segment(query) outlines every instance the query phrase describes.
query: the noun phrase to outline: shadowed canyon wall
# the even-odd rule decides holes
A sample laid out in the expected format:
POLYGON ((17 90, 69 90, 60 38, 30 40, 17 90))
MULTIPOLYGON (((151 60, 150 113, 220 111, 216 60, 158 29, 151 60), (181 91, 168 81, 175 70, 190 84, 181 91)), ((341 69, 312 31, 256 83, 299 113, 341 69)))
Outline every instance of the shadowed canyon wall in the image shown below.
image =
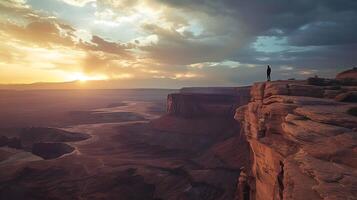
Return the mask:
POLYGON ((172 115, 186 117, 186 118, 195 117, 205 117, 209 116, 222 117, 230 117, 234 116, 234 109, 240 106, 247 104, 250 98, 250 87, 238 87, 236 88, 185 88, 181 89, 180 93, 169 94, 167 100, 167 112, 172 115))
MULTIPOLYGON (((230 179, 234 182, 227 187, 225 184, 220 184, 224 192, 221 196, 212 198, 207 196, 205 199, 220 199, 225 200, 230 199, 234 199, 236 191, 236 187, 241 167, 249 167, 249 147, 244 135, 240 135, 240 124, 234 120, 235 109, 243 105, 247 104, 250 98, 250 87, 246 87, 226 88, 182 88, 179 93, 169 94, 167 100, 167 115, 161 117, 151 122, 154 128, 163 132, 170 132, 170 140, 164 141, 167 145, 172 143, 185 149, 193 149, 198 155, 193 161, 201 166, 207 171, 215 171, 220 170, 230 174, 230 179), (180 140, 181 136, 185 138, 180 140)), ((221 177, 216 178, 216 181, 225 182, 227 178, 221 177)))

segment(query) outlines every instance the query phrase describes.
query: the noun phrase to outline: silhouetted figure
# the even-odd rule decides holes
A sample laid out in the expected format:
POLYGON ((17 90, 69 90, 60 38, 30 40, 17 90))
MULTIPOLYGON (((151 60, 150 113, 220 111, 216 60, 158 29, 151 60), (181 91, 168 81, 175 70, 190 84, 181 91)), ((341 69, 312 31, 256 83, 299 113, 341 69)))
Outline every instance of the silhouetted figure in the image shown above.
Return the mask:
POLYGON ((271 81, 271 69, 269 65, 267 67, 267 81, 271 81))

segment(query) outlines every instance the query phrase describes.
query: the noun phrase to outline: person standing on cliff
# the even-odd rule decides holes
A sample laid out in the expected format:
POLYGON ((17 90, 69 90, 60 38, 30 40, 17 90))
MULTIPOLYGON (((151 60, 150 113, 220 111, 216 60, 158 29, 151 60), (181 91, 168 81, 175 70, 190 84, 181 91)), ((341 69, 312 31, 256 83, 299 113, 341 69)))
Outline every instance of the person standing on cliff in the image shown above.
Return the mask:
POLYGON ((267 67, 267 81, 271 81, 271 75, 270 77, 271 73, 271 69, 269 65, 267 67))

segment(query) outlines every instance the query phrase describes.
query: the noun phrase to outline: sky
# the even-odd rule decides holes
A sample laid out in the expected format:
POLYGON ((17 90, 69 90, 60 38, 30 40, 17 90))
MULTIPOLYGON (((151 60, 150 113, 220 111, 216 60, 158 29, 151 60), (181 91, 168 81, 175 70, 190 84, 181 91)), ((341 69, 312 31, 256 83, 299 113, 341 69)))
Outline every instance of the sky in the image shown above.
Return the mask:
POLYGON ((0 84, 16 84, 46 82, 57 82, 102 80, 112 87, 140 87, 177 88, 185 86, 227 86, 246 85, 265 79, 265 71, 268 64, 272 66, 272 79, 287 79, 291 78, 302 79, 316 75, 324 77, 334 77, 336 73, 357 66, 357 1, 353 0, 219 0, 58 0, 0 0, 0 84))

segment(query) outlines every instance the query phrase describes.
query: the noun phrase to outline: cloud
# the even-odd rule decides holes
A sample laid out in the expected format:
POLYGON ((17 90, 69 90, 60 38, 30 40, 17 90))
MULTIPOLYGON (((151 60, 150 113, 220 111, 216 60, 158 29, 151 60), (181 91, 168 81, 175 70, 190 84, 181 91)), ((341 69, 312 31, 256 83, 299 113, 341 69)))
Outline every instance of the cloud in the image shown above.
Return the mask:
POLYGON ((307 24, 293 32, 289 37, 289 43, 293 45, 304 46, 319 46, 340 45, 357 44, 357 39, 353 33, 353 32, 357 31, 357 21, 350 22, 351 19, 357 19, 357 13, 351 14, 335 21, 322 21, 314 22, 307 24))
POLYGON ((58 45, 62 45, 69 46, 73 44, 73 41, 69 32, 69 30, 64 27, 60 27, 59 25, 49 21, 36 21, 28 24, 24 27, 19 26, 11 23, 1 24, 0 25, 2 32, 10 37, 14 38, 31 43, 48 47, 54 44, 58 45))
POLYGON ((175 80, 177 84, 183 84, 182 80, 196 85, 213 84, 222 85, 241 84, 264 79, 264 71, 267 64, 273 65, 273 78, 304 78, 314 73, 330 76, 339 71, 356 65, 357 40, 355 36, 357 29, 357 3, 353 0, 323 0, 309 1, 303 0, 287 1, 279 0, 275 1, 255 0, 251 1, 237 0, 194 0, 125 0, 121 1, 107 0, 58 0, 58 2, 45 2, 14 0, 2 0, 0 4, 0 28, 1 50, 8 53, 0 53, 3 64, 31 62, 26 55, 32 55, 47 62, 42 67, 66 71, 78 71, 95 76, 99 74, 111 78, 129 78, 135 80, 150 80, 149 82, 168 80, 175 80), (38 54, 31 54, 31 49, 41 52, 48 51, 48 55, 71 58, 74 62, 65 63, 42 57, 38 54), (50 9, 55 5, 58 9, 50 9), (77 56, 72 58, 69 53, 77 56))
POLYGON ((86 4, 91 2, 95 2, 97 0, 62 0, 63 2, 73 6, 77 6, 82 7, 86 5, 86 4))
MULTIPOLYGON (((334 67, 339 67, 343 68, 347 67, 343 61, 338 63, 327 57, 336 54, 345 54, 349 55, 351 51, 357 51, 354 44, 357 42, 354 36, 357 31, 357 5, 356 1, 350 0, 345 0, 342 2, 317 0, 319 1, 306 1, 302 0, 292 1, 262 1, 258 0, 252 1, 231 0, 215 1, 212 0, 188 1, 160 0, 160 2, 182 10, 186 13, 190 14, 194 16, 200 16, 196 13, 210 13, 217 21, 210 22, 209 18, 201 17, 201 24, 204 24, 204 31, 211 35, 218 35, 222 34, 219 30, 226 33, 227 37, 236 35, 236 41, 232 41, 236 48, 230 46, 232 40, 221 40, 226 46, 217 46, 225 53, 222 57, 233 59, 245 63, 258 64, 263 62, 257 60, 257 57, 263 57, 276 63, 286 64, 287 63, 297 66, 304 65, 307 67, 316 67, 318 61, 322 61, 320 68, 324 68, 323 64, 329 62, 334 63, 334 67), (252 44, 263 37, 280 38, 285 38, 286 42, 278 52, 274 52, 274 43, 267 43, 266 49, 272 52, 258 52, 252 48, 252 44), (218 24, 224 24, 224 27, 216 28, 218 24), (233 49, 234 53, 233 58, 230 54, 233 52, 228 49, 233 49), (228 20, 230 24, 223 23, 228 20), (349 49, 348 53, 343 49, 349 49), (312 53, 313 56, 308 55, 312 53)), ((357 62, 356 58, 349 58, 349 67, 357 62)), ((186 47, 193 43, 187 42, 186 47)), ((202 46, 203 53, 206 46, 202 46)))
POLYGON ((134 47, 134 45, 132 44, 122 44, 114 42, 109 42, 98 36, 93 36, 91 42, 93 45, 87 43, 86 45, 87 47, 88 48, 92 50, 105 52, 108 53, 115 54, 128 59, 128 58, 132 58, 127 49, 130 49, 134 47))
MULTIPOLYGON (((48 74, 52 71, 51 75, 54 80, 62 79, 67 81, 69 76, 63 76, 63 72, 67 72, 73 74, 80 72, 91 74, 94 77, 99 77, 98 74, 103 75, 102 77, 108 76, 117 78, 123 77, 122 70, 118 70, 121 64, 134 62, 135 58, 130 51, 135 45, 109 41, 98 36, 92 35, 90 40, 86 41, 79 37, 81 31, 66 23, 59 19, 46 17, 44 14, 40 14, 35 18, 28 18, 28 14, 37 13, 23 2, 18 4, 14 1, 0 2, 0 8, 8 10, 15 8, 21 8, 21 14, 11 20, 6 20, 0 19, 0 39, 1 43, 0 48, 1 51, 0 56, 1 60, 0 64, 0 68, 9 68, 2 71, 14 74, 13 69, 31 72, 36 69, 37 73, 44 74, 48 74), (58 77, 53 76, 58 73, 58 77)), ((26 76, 27 81, 32 76, 26 76)), ((10 74, 4 74, 5 77, 10 74)), ((40 76, 33 76, 37 78, 40 76)))
POLYGON ((174 29, 166 29, 154 24, 145 24, 142 28, 150 34, 156 35, 158 38, 158 42, 150 44, 146 46, 142 46, 141 49, 148 52, 149 57, 153 58, 159 62, 170 64, 190 64, 199 62, 218 61, 224 59, 232 53, 234 49, 238 47, 238 41, 230 40, 230 38, 226 38, 222 37, 214 38, 207 39, 207 38, 200 39, 192 38, 191 34, 187 34, 181 33, 174 29))
POLYGON ((24 27, 13 23, 4 23, 0 24, 0 34, 17 41, 26 42, 27 45, 38 46, 38 45, 46 48, 51 48, 68 47, 81 50, 88 51, 97 51, 101 52, 114 54, 123 58, 127 59, 132 58, 130 54, 131 53, 126 50, 135 47, 131 44, 122 44, 108 41, 98 36, 92 36, 91 42, 86 42, 82 40, 76 36, 76 29, 66 24, 59 23, 54 21, 37 21, 31 22, 24 27))

